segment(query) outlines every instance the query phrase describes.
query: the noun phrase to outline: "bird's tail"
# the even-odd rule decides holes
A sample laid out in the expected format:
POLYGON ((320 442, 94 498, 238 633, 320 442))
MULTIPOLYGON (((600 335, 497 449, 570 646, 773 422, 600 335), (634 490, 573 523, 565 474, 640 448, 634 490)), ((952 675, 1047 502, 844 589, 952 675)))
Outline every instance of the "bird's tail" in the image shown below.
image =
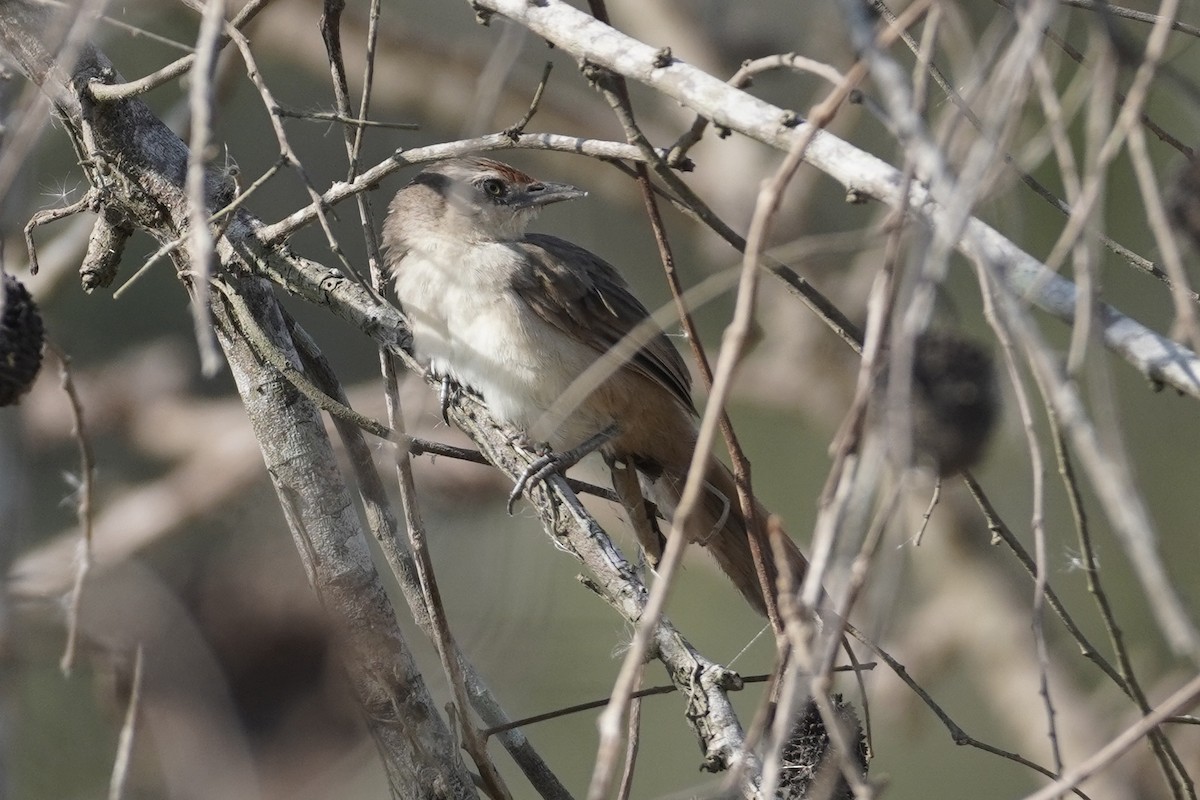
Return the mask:
MULTIPOLYGON (((707 468, 703 498, 686 531, 690 541, 704 546, 754 609, 766 616, 766 606, 748 539, 746 522, 740 507, 734 477, 726 466, 711 456, 707 468)), ((642 476, 642 490, 646 498, 654 502, 668 519, 672 518, 679 502, 685 479, 685 470, 665 469, 659 476, 642 476)), ((762 547, 770 591, 777 592, 779 571, 766 534, 769 512, 755 499, 754 518, 762 547)), ((785 536, 783 541, 791 574, 797 586, 803 578, 809 563, 791 539, 785 536)))

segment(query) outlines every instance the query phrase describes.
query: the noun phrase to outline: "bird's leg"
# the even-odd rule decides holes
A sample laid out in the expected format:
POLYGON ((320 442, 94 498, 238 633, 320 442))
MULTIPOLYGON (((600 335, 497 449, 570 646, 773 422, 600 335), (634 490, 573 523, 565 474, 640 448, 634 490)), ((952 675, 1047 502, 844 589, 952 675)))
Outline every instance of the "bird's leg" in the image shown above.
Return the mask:
POLYGON ((578 446, 570 450, 559 453, 545 452, 532 462, 519 477, 509 496, 507 506, 508 514, 512 514, 515 503, 529 486, 535 485, 553 474, 561 474, 584 458, 597 450, 615 437, 619 427, 613 423, 578 446))
POLYGON ((448 410, 454 394, 461 389, 461 385, 447 374, 442 374, 431 369, 429 373, 430 378, 439 384, 438 392, 440 416, 445 424, 449 425, 448 410))
POLYGON ((439 387, 439 404, 440 414, 443 420, 447 425, 449 424, 448 415, 448 409, 451 398, 452 389, 450 376, 442 375, 439 387))
POLYGON ((661 558, 665 542, 662 532, 658 525, 653 507, 644 497, 639 480, 636 467, 628 461, 619 461, 605 453, 605 459, 611 471, 614 489, 629 517, 631 525, 652 570, 656 569, 661 558))

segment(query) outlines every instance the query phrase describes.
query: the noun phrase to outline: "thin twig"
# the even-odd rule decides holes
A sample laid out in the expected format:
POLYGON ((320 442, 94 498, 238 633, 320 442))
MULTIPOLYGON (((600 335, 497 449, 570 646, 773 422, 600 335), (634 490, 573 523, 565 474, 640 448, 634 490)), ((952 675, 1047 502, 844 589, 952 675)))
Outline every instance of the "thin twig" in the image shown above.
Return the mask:
MULTIPOLYGON (((1067 359, 1067 374, 1077 378, 1083 369, 1087 351, 1095 340, 1096 308, 1100 298, 1099 261, 1094 245, 1104 213, 1100 200, 1094 207, 1092 223, 1085 227, 1083 236, 1072 249, 1073 275, 1077 286, 1076 307, 1067 359)), ((1107 37, 1095 32, 1092 36, 1097 54, 1096 67, 1090 76, 1089 97, 1085 125, 1085 167, 1087 180, 1094 180, 1101 184, 1106 181, 1105 166, 1097 161, 1112 123, 1110 112, 1118 74, 1118 66, 1112 44, 1107 37)), ((1065 180, 1073 177, 1068 170, 1063 182, 1077 199, 1082 190, 1082 181, 1072 188, 1065 180)), ((1064 142, 1064 149, 1071 146, 1064 142)))
POLYGON ((144 648, 139 643, 136 649, 129 699, 123 724, 120 733, 109 786, 108 800, 121 800, 124 796, 135 742, 143 688, 144 648))
MULTIPOLYGON (((745 521, 747 539, 770 623, 778 638, 782 633, 774 587, 764 559, 766 543, 762 536, 756 510, 750 477, 751 465, 742 448, 727 412, 722 410, 719 423, 724 441, 729 455, 737 489, 739 508, 745 521)), ((683 300, 684 293, 646 165, 638 162, 634 169, 648 218, 651 224, 664 272, 684 330, 706 390, 712 391, 713 373, 692 313, 683 300)), ((655 161, 655 152, 634 119, 627 87, 620 76, 613 76, 614 90, 606 89, 601 81, 601 89, 625 130, 629 143, 636 144, 650 162, 655 161)))
POLYGON ((935 509, 940 499, 942 484, 940 476, 935 482, 929 503, 922 515, 921 522, 917 532, 912 539, 914 546, 919 546, 935 509))
MULTIPOLYGON (((232 219, 232 214, 246 202, 253 193, 263 186, 279 171, 287 164, 281 157, 257 179, 244 190, 239 192, 230 203, 207 219, 207 224, 212 225, 224 219, 226 227, 232 219)), ((162 245, 123 283, 113 293, 113 298, 118 299, 130 289, 134 283, 147 274, 152 266, 184 245, 185 239, 180 237, 162 245)), ((219 239, 219 235, 214 231, 214 240, 219 239)))
MULTIPOLYGON (((791 70, 816 74, 835 86, 843 77, 831 65, 791 53, 786 53, 762 57, 745 61, 727 82, 731 87, 742 89, 751 85, 753 76, 772 70, 787 68, 791 70)), ((701 140, 710 120, 698 114, 691 127, 672 144, 666 159, 667 164, 673 167, 678 166, 686 156, 687 152, 701 140)))
POLYGON ((400 130, 420 130, 420 125, 415 123, 391 122, 365 119, 347 115, 339 112, 307 111, 278 107, 274 110, 278 116, 283 117, 314 121, 331 121, 354 127, 370 127, 400 130))
POLYGON ((1175 317, 1172 333, 1174 338, 1187 342, 1192 349, 1200 349, 1200 322, 1197 318, 1196 307, 1189 300, 1194 294, 1179 245, 1168 220, 1162 192, 1157 179, 1142 129, 1136 127, 1131 129, 1127 145, 1147 221, 1172 283, 1171 297, 1174 303, 1175 317))
POLYGON ((361 173, 352 181, 337 183, 321 195, 317 201, 258 231, 259 238, 268 245, 285 239, 318 217, 318 208, 325 209, 360 193, 373 189, 385 178, 406 167, 479 152, 509 149, 526 149, 568 152, 607 159, 643 160, 640 152, 630 144, 588 138, 547 133, 535 134, 523 134, 515 141, 502 133, 494 134, 397 151, 390 157, 361 173))
POLYGON ((538 110, 544 92, 553 66, 553 62, 547 61, 544 67, 543 72, 527 110, 518 122, 502 131, 504 135, 515 141, 519 138, 538 110))
MULTIPOLYGON (((503 726, 484 729, 481 734, 488 737, 504 731, 564 717, 573 714, 604 707, 611 701, 611 696, 577 704, 513 721, 503 726)), ((633 693, 632 698, 637 699, 653 696, 673 693, 679 691, 678 686, 667 684, 640 689, 633 693)), ((872 662, 864 662, 856 665, 840 666, 834 667, 833 672, 862 672, 874 670, 876 664, 872 662)), ((768 683, 773 676, 769 674, 746 675, 740 676, 742 684, 768 683)))
MULTIPOLYGON (((423 591, 433 632, 433 639, 454 695, 459 714, 464 746, 479 770, 485 788, 494 800, 508 800, 511 796, 496 766, 487 751, 486 739, 475 726, 470 717, 470 705, 462 668, 457 655, 457 646, 450 629, 434 570, 423 519, 416 504, 417 497, 412 475, 411 460, 407 451, 397 448, 395 460, 405 524, 418 578, 423 591)), ((403 424, 398 405, 390 405, 389 414, 392 425, 403 431, 403 424)), ((389 396, 399 397, 392 384, 389 388, 389 396)))
POLYGON ((1012 334, 1003 317, 997 311, 993 292, 987 290, 987 283, 981 279, 984 313, 1001 347, 1010 383, 1013 387, 1030 462, 1032 505, 1030 524, 1034 539, 1034 589, 1032 603, 1032 624, 1039 678, 1039 690, 1046 713, 1048 730, 1047 734, 1056 773, 1061 772, 1063 763, 1059 742, 1055 708, 1051 696, 1049 682, 1049 657, 1044 628, 1044 606, 1048 588, 1045 523, 1045 466, 1040 442, 1037 434, 1029 392, 1019 364, 1012 334))
MULTIPOLYGON (((1088 518, 1066 440, 1055 413, 1051 412, 1047 417, 1055 449, 1056 458, 1074 521, 1080 548, 1080 555, 1089 593, 1093 596, 1113 650, 1120 679, 1118 685, 1136 704, 1143 715, 1150 714, 1151 707, 1136 675, 1121 629, 1102 583, 1088 518)), ((1174 797, 1196 798, 1194 785, 1172 742, 1159 727, 1149 732, 1148 741, 1174 797)))
POLYGON ((1067 771, 1050 785, 1037 792, 1027 796, 1024 800, 1052 800, 1061 796, 1065 791, 1070 790, 1079 794, 1078 785, 1110 765, 1167 718, 1193 706, 1200 700, 1200 675, 1190 681, 1157 706, 1153 711, 1128 728, 1091 757, 1067 771))
MULTIPOLYGON (((516 720, 506 725, 483 730, 482 734, 488 737, 509 729, 526 726, 586 711, 604 707, 611 701, 612 696, 585 702, 516 720)), ((633 693, 632 698, 637 699, 658 695, 668 694, 680 691, 676 685, 668 684, 639 689, 633 693)), ((764 682, 768 679, 768 675, 753 675, 751 676, 741 676, 741 681, 746 684, 764 682)), ((849 669, 845 667, 838 667, 839 671, 849 669)), ((864 668, 872 668, 874 665, 864 665, 864 668)))
POLYGON ((628 730, 626 738, 626 753, 621 778, 618 784, 617 800, 629 800, 632 790, 634 774, 640 742, 642 700, 635 698, 631 700, 627 724, 628 730))
MULTIPOLYGON (((1074 7, 1150 24, 1158 24, 1163 16, 1111 4, 1104 0, 1057 0, 1060 4, 1074 7)), ((1177 20, 1170 20, 1170 26, 1172 30, 1184 33, 1193 37, 1200 38, 1200 27, 1181 22, 1177 20)))
POLYGON ((187 168, 184 189, 189 201, 188 254, 191 266, 192 315, 202 374, 212 378, 219 370, 222 362, 213 327, 209 299, 209 280, 213 272, 212 263, 215 249, 213 233, 206 223, 209 215, 206 182, 209 143, 212 130, 214 105, 213 82, 219 49, 219 39, 224 20, 225 0, 209 0, 205 6, 197 39, 196 58, 188 100, 191 122, 187 168))
MULTIPOLYGON (((191 44, 178 41, 113 17, 103 14, 98 17, 99 22, 126 32, 134 38, 142 38, 188 53, 194 52, 191 44)), ((37 0, 41 4, 62 9, 67 9, 73 12, 77 10, 79 4, 62 0, 37 0)))
MULTIPOLYGON (((92 98, 99 103, 110 103, 144 94, 188 72, 196 62, 197 53, 193 52, 138 80, 119 84, 94 83, 89 88, 92 98)), ((249 0, 229 23, 234 29, 240 29, 255 17, 271 0, 249 0)), ((227 36, 221 36, 216 45, 218 53, 229 40, 227 36)), ((188 2, 192 7, 196 7, 194 3, 188 2)))
MULTIPOLYGON (((763 789, 766 796, 774 796, 779 775, 780 754, 803 700, 810 697, 816 703, 827 733, 839 751, 838 768, 856 796, 869 797, 874 794, 850 759, 854 750, 846 745, 844 731, 838 726, 828 701, 830 661, 815 656, 812 647, 816 631, 813 616, 823 593, 823 572, 818 533, 813 540, 813 560, 801 584, 801 604, 786 628, 792 656, 798 666, 785 672, 779 694, 779 704, 764 760, 763 789), (809 676, 801 691, 803 673, 809 676)), ((748 335, 757 283, 747 280, 757 269, 774 216, 778 212, 784 190, 802 161, 811 142, 818 132, 832 121, 851 91, 865 75, 865 63, 859 60, 841 79, 823 100, 812 108, 809 115, 811 127, 796 140, 773 176, 762 184, 747 235, 743 261, 743 282, 740 286, 734 318, 725 335, 727 347, 723 347, 721 356, 725 369, 725 380, 729 380, 736 355, 727 359, 727 350, 739 353, 748 335)), ((826 642, 836 648, 842 637, 842 630, 829 630, 826 642)), ((832 519, 824 508, 821 516, 828 521, 832 519)), ((828 532, 840 526, 835 523, 828 532)))
MULTIPOLYGON (((1020 167, 1016 158, 1006 150, 1002 155, 1005 164, 1009 166, 1024 185, 1068 218, 1073 212, 1073 206, 1058 197, 1032 175, 1020 167)), ((1156 278, 1169 287, 1173 286, 1170 277, 1152 261, 1131 250, 1105 234, 1098 233, 1100 240, 1108 249, 1134 267, 1156 278)), ((977 131, 983 131, 983 122, 970 105, 955 88, 951 80, 931 61, 928 67, 930 75, 943 93, 977 131)), ((895 19, 895 15, 886 4, 879 0, 872 0, 872 6, 887 20, 895 19)), ((902 39, 914 53, 919 53, 919 47, 909 34, 905 33, 902 39)), ((1034 76, 1039 74, 1040 56, 1034 63, 1034 76)), ((1192 300, 1200 304, 1200 293, 1193 293, 1192 300)), ((1064 173, 1064 185, 1069 186, 1069 173, 1064 173)), ((1003 5, 1006 0, 996 0, 1003 5)), ((1191 148, 1184 148, 1189 154, 1191 148)))
POLYGON ((85 421, 83 405, 73 379, 70 357, 49 341, 45 347, 58 358, 60 369, 60 386, 68 398, 72 421, 72 436, 76 442, 80 465, 79 482, 74 492, 77 521, 80 529, 80 538, 75 576, 67 605, 67 636, 64 651, 60 661, 60 671, 69 676, 73 668, 77 651, 83 588, 93 562, 93 544, 95 476, 96 471, 94 451, 85 421))
MULTIPOLYGON (((1035 430, 1030 403, 1011 340, 1003 326, 994 324, 993 328, 1001 345, 1016 398, 1023 429, 1026 433, 1032 480, 1032 508, 1030 527, 1034 537, 1035 570, 1032 606, 1032 623, 1039 676, 1039 693, 1043 699, 1048 729, 1047 735, 1056 772, 1061 772, 1063 765, 1055 709, 1050 691, 1049 676, 1050 665, 1044 625, 1044 609, 1048 584, 1045 518, 1045 466, 1040 444, 1035 430)), ((985 292, 985 309, 990 305, 990 296, 985 292)), ((987 315, 992 316, 991 310, 984 310, 987 315)))
MULTIPOLYGON (((969 746, 1014 762, 1033 770, 1053 780, 1058 777, 1053 771, 1014 752, 1006 751, 988 744, 966 733, 941 707, 923 687, 914 680, 902 664, 852 625, 846 623, 847 632, 865 646, 888 666, 899 679, 915 693, 934 714, 948 731, 954 744, 961 746, 969 746)), ((1069 790, 1084 800, 1090 800, 1089 796, 1077 787, 1071 787, 1069 790)))
POLYGON ((36 247, 33 237, 33 230, 37 227, 68 217, 94 207, 97 200, 97 194, 94 189, 90 189, 80 199, 64 206, 39 211, 33 214, 23 230, 29 256, 29 270, 32 275, 36 275, 39 270, 36 247))
MULTIPOLYGON (((1098 177, 1119 153, 1133 127, 1142 121, 1144 108, 1154 74, 1161 59, 1170 27, 1169 22, 1175 16, 1178 6, 1177 0, 1165 0, 1162 7, 1164 15, 1155 25, 1147 41, 1146 50, 1127 93, 1119 98, 1120 106, 1116 121, 1095 159, 1096 172, 1090 180, 1086 180, 1072 214, 1045 262, 1050 269, 1056 269, 1080 235, 1090 216, 1092 206, 1100 199, 1101 183, 1098 177)), ((1005 6, 1009 0, 996 0, 1005 6)))
MULTIPOLYGON (((335 415, 333 422, 345 446, 361 497, 366 522, 400 587, 413 620, 431 640, 435 635, 413 559, 398 530, 398 523, 378 472, 374 465, 374 449, 367 445, 360 428, 335 415)), ((521 732, 509 729, 498 738, 542 797, 548 800, 570 800, 570 795, 521 732)), ((288 318, 289 333, 304 364, 304 368, 323 392, 344 406, 349 403, 331 367, 307 333, 288 318)), ((472 706, 484 721, 493 726, 505 726, 510 719, 474 667, 461 650, 456 648, 454 653, 461 666, 472 706)))
POLYGON ((335 236, 321 194, 317 191, 301 161, 290 144, 277 111, 279 106, 259 71, 248 41, 242 33, 231 26, 226 26, 226 31, 237 48, 247 68, 247 73, 260 95, 264 106, 268 112, 270 123, 280 149, 281 156, 297 173, 314 205, 314 214, 324 234, 329 251, 341 265, 346 276, 362 283, 359 273, 350 263, 335 236))
MULTIPOLYGON (((368 29, 364 57, 364 68, 362 82, 362 90, 357 115, 358 119, 365 120, 369 117, 371 95, 374 84, 381 13, 381 0, 371 0, 369 11, 368 29)), ((349 153, 348 174, 351 180, 359 173, 361 153, 367 130, 366 125, 356 125, 349 153)), ((373 234, 367 234, 369 255, 374 256, 378 245, 372 245, 373 234)), ((372 280, 378 292, 380 288, 377 280, 378 276, 372 273, 372 280)), ((345 114, 349 104, 339 101, 339 107, 345 114)), ((370 208, 369 203, 364 210, 370 208)), ((344 71, 344 65, 340 68, 344 71)))

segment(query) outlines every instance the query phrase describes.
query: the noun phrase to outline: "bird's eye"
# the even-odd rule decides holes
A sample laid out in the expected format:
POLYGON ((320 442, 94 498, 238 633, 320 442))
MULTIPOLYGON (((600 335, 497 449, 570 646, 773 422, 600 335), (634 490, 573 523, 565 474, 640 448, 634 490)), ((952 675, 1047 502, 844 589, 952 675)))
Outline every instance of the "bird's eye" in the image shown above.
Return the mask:
POLYGON ((505 196, 507 193, 507 189, 503 181, 493 178, 483 181, 482 187, 486 194, 491 197, 498 198, 505 196))

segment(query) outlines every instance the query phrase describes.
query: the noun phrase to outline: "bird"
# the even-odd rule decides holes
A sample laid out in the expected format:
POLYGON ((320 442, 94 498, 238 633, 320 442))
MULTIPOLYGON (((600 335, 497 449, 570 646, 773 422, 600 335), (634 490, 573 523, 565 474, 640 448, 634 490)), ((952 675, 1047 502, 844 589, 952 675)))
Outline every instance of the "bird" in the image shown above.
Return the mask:
MULTIPOLYGON (((574 185, 539 180, 505 163, 474 155, 440 161, 424 167, 391 201, 382 227, 385 261, 400 305, 410 322, 416 358, 433 374, 477 393, 495 418, 525 432, 531 442, 543 442, 555 453, 575 453, 596 446, 607 463, 637 470, 635 486, 669 520, 677 507, 697 440, 697 416, 691 395, 691 377, 682 356, 659 327, 563 417, 546 429, 547 412, 581 374, 651 316, 616 268, 593 252, 563 239, 526 230, 546 205, 585 197, 587 193, 574 185)), ((732 473, 710 453, 706 467, 703 500, 685 531, 690 542, 703 545, 753 609, 765 616, 767 606, 754 563, 732 473)), ((790 537, 783 537, 789 569, 799 583, 808 563, 790 537)), ((779 570, 768 547, 763 549, 769 587, 775 587, 779 570)), ((653 566, 655 543, 635 524, 639 540, 653 566)), ((763 535, 769 513, 755 500, 754 522, 763 535)))

